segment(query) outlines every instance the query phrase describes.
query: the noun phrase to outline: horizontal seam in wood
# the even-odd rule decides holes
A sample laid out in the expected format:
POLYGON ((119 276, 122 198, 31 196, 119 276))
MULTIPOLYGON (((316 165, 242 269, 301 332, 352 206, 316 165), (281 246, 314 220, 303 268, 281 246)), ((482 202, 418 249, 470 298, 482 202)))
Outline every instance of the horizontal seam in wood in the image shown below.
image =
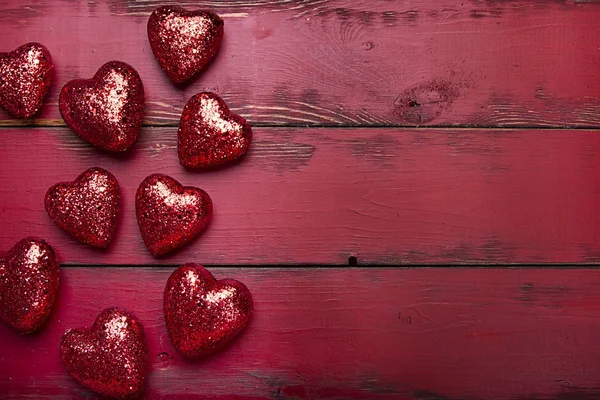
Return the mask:
MULTIPOLYGON (((600 126, 503 126, 465 125, 435 125, 421 126, 399 125, 263 125, 265 124, 257 125, 252 124, 252 128, 285 129, 326 129, 330 130, 347 129, 401 129, 420 130, 424 131, 429 130, 439 130, 443 129, 452 130, 500 130, 504 131, 513 130, 554 130, 558 131, 573 130, 600 131, 600 126)), ((0 125, 0 131, 10 129, 62 129, 69 128, 65 125, 0 125)), ((144 125, 143 128, 178 128, 178 125, 144 125)))
MULTIPOLYGON (((327 269, 331 270, 335 269, 352 270, 390 270, 435 269, 439 270, 456 269, 466 269, 471 270, 476 269, 499 270, 527 269, 562 270, 596 270, 600 269, 600 264, 587 264, 583 263, 573 264, 550 264, 479 264, 407 264, 397 265, 375 264, 361 264, 354 266, 350 266, 346 264, 317 265, 297 264, 235 265, 203 264, 205 268, 234 269, 263 269, 267 270, 284 269, 306 270, 310 269, 317 270, 327 269)), ((133 268, 156 269, 170 269, 179 267, 182 264, 157 264, 157 265, 145 264, 61 264, 61 268, 69 269, 74 268, 116 268, 129 269, 133 268)))

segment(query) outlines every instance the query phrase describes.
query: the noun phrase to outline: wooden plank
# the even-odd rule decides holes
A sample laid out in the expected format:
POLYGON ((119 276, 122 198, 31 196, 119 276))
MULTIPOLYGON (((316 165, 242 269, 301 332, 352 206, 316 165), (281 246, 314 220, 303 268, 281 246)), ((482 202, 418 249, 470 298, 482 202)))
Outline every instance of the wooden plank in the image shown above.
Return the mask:
POLYGON ((600 270, 502 269, 214 269, 217 278, 231 277, 244 281, 253 293, 256 311, 248 329, 227 350, 205 361, 191 363, 183 360, 173 348, 165 328, 162 311, 162 291, 172 268, 63 268, 58 306, 45 330, 32 337, 21 336, 0 325, 0 391, 4 398, 69 399, 89 396, 61 368, 58 356, 58 340, 67 328, 89 325, 101 309, 119 304, 135 313, 144 325, 150 348, 151 372, 147 388, 148 399, 376 399, 510 399, 587 400, 600 397, 600 372, 597 334, 600 327, 600 270))
POLYGON ((113 156, 90 147, 65 128, 0 129, 0 242, 5 249, 26 235, 40 235, 55 246, 62 263, 91 264, 139 264, 180 263, 191 260, 209 264, 347 264, 349 256, 357 256, 359 264, 443 263, 600 263, 600 161, 600 137, 596 131, 533 130, 427 129, 324 129, 256 128, 255 141, 246 157, 239 163, 216 171, 194 173, 186 171, 178 164, 176 149, 176 128, 145 128, 131 154, 113 156), (177 254, 163 259, 153 259, 141 241, 134 210, 134 192, 146 175, 158 172, 170 175, 185 185, 199 186, 211 195, 215 209, 214 221, 197 241, 177 254), (79 173, 92 166, 104 167, 116 176, 122 188, 122 217, 114 242, 105 253, 80 244, 58 229, 45 214, 43 200, 46 190, 56 182, 74 179, 79 173))
MULTIPOLYGON (((600 3, 593 1, 516 0, 512 1, 454 0, 396 2, 361 0, 279 0, 182 1, 178 3, 191 8, 201 7, 218 11, 225 18, 226 34, 221 52, 211 67, 192 85, 183 89, 171 85, 154 60, 146 35, 146 20, 153 9, 168 2, 155 0, 74 2, 68 0, 10 1, 0 3, 0 51, 8 51, 28 41, 41 41, 50 49, 57 66, 54 85, 46 105, 34 125, 62 125, 57 106, 57 96, 62 85, 70 79, 91 76, 105 62, 115 59, 125 61, 136 67, 144 81, 147 97, 146 124, 176 125, 185 102, 194 94, 204 90, 212 90, 223 96, 233 109, 256 125, 332 125, 337 126, 426 125, 519 126, 600 126, 600 81, 597 76, 600 54, 596 38, 600 37, 600 3)), ((0 110, 0 124, 9 125, 22 124, 0 110)))

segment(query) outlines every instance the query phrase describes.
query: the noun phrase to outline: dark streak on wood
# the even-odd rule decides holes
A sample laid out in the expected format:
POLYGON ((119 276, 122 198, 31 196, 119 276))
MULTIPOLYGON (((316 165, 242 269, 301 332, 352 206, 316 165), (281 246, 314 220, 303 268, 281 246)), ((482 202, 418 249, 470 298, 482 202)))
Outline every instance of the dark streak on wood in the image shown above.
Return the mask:
POLYGON ((385 11, 381 13, 381 19, 383 23, 383 25, 388 27, 392 27, 396 25, 398 21, 398 17, 396 12, 394 11, 385 11))
POLYGON ((173 349, 163 322, 161 299, 164 284, 173 268, 109 268, 104 266, 87 268, 62 268, 60 302, 49 324, 35 338, 23 337, 0 325, 0 391, 7 400, 27 396, 38 399, 96 398, 67 377, 53 351, 66 328, 88 325, 99 310, 110 305, 127 305, 142 321, 149 341, 151 371, 147 388, 147 399, 262 399, 360 400, 375 399, 414 400, 589 400, 600 395, 595 331, 599 330, 600 312, 597 289, 600 284, 599 269, 459 269, 437 268, 386 269, 370 268, 337 269, 327 268, 211 268, 217 278, 231 277, 245 282, 255 295, 256 317, 237 341, 225 351, 199 363, 187 363, 173 349), (515 291, 550 298, 562 307, 549 307, 545 301, 532 301, 530 307, 514 297, 515 291))
MULTIPOLYGON (((599 85, 593 74, 598 52, 592 42, 578 39, 599 34, 597 4, 568 4, 556 1, 467 1, 460 3, 452 0, 404 2, 375 2, 367 0, 352 0, 206 1, 200 5, 225 14, 229 35, 214 64, 192 85, 184 89, 173 89, 153 60, 143 28, 145 17, 156 7, 165 3, 157 1, 130 1, 88 2, 75 9, 68 0, 41 0, 31 7, 13 0, 0 6, 0 17, 8 20, 0 26, 0 51, 13 49, 19 44, 12 32, 26 25, 27 40, 41 40, 56 54, 57 74, 46 105, 35 120, 18 122, 0 110, 0 125, 63 125, 56 107, 59 88, 69 79, 89 77, 109 56, 126 60, 138 69, 148 90, 145 124, 155 126, 177 126, 184 103, 199 90, 213 90, 222 95, 234 109, 256 126, 411 126, 430 123, 463 126, 600 126, 599 85), (445 91, 423 91, 404 98, 399 94, 432 82, 448 82, 461 93, 453 102, 445 91), (453 70, 469 82, 469 91, 449 75, 453 70), (97 33, 104 25, 113 27, 99 42, 97 33), (87 24, 69 24, 85 17, 87 24), (72 36, 80 38, 75 44, 67 40, 72 36), (478 57, 472 57, 473 48, 478 48, 478 57)), ((188 1, 180 3, 195 9, 199 4, 188 1)))
POLYGON ((266 162, 264 164, 266 168, 273 168, 279 172, 294 171, 308 164, 315 151, 315 146, 306 144, 289 142, 279 142, 264 140, 263 141, 257 140, 251 148, 250 153, 253 159, 258 159, 261 163, 263 158, 266 162))
POLYGON ((421 84, 415 87, 407 89, 397 97, 394 103, 397 112, 403 119, 412 124, 419 125, 429 123, 435 120, 441 115, 443 111, 448 109, 452 104, 461 94, 461 87, 448 81, 440 79, 421 84))
POLYGON ((511 397, 511 400, 596 400, 600 398, 600 388, 584 388, 572 387, 569 382, 559 380, 557 383, 560 383, 563 388, 562 392, 560 392, 554 395, 538 395, 534 393, 520 396, 511 397))
MULTIPOLYGON (((0 13, 0 21, 8 23, 15 23, 21 20, 33 18, 43 15, 44 10, 43 6, 37 5, 33 5, 27 4, 19 7, 3 9, 0 13)), ((6 51, 6 49, 0 49, 0 51, 6 51)))
POLYGON ((201 5, 196 1, 186 0, 182 1, 164 0, 146 0, 142 1, 130 0, 111 0, 112 7, 116 10, 124 10, 133 14, 147 13, 148 15, 155 9, 163 5, 176 5, 193 10, 196 9, 213 9, 214 11, 223 13, 245 11, 255 9, 262 9, 273 12, 292 10, 297 12, 328 4, 332 0, 226 0, 211 0, 203 1, 201 5))
POLYGON ((431 391, 425 390, 419 390, 421 391, 417 391, 412 394, 414 400, 462 400, 464 399, 451 398, 431 391))
POLYGON ((386 135, 375 135, 377 136, 352 140, 347 141, 351 149, 351 155, 358 157, 363 157, 381 166, 385 166, 397 162, 399 157, 402 158, 402 146, 398 140, 395 137, 386 135), (396 149, 398 151, 393 151, 392 149, 396 149))
POLYGON ((99 254, 66 238, 50 221, 39 204, 47 188, 58 181, 69 180, 91 166, 105 167, 116 175, 123 189, 125 213, 116 241, 102 257, 109 264, 158 264, 143 247, 134 214, 130 213, 131 199, 139 182, 151 172, 168 173, 188 185, 198 185, 209 192, 217 204, 214 222, 196 243, 169 258, 175 263, 199 256, 210 264, 294 264, 311 262, 346 265, 350 256, 356 256, 361 264, 482 263, 594 263, 600 260, 599 236, 600 214, 593 212, 600 202, 598 184, 592 177, 599 174, 600 143, 594 131, 535 130, 393 129, 329 129, 267 128, 255 129, 255 142, 242 161, 219 171, 188 173, 179 165, 176 152, 176 128, 144 128, 131 153, 113 156, 92 148, 66 128, 0 129, 2 169, 0 175, 0 216, 6 225, 0 232, 0 242, 12 243, 29 234, 38 234, 60 247, 64 263, 83 264, 94 262, 99 254), (236 226, 236 241, 226 246, 222 238, 231 236, 230 226, 236 226))
POLYGON ((577 295, 568 287, 564 285, 537 285, 532 282, 523 282, 519 288, 519 295, 515 298, 528 307, 535 307, 563 308, 569 305, 567 301, 577 295))
POLYGON ((471 10, 471 14, 470 12, 471 17, 476 19, 489 17, 498 18, 502 17, 503 13, 502 10, 496 9, 493 9, 489 10, 471 10))

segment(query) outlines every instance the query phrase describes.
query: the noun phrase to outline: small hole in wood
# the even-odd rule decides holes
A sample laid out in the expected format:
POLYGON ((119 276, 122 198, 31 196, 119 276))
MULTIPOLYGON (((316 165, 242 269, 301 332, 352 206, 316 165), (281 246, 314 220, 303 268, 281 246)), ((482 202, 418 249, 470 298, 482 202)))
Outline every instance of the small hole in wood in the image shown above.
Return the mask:
POLYGON ((348 259, 348 265, 351 266, 356 266, 358 263, 357 257, 353 256, 350 256, 348 259))

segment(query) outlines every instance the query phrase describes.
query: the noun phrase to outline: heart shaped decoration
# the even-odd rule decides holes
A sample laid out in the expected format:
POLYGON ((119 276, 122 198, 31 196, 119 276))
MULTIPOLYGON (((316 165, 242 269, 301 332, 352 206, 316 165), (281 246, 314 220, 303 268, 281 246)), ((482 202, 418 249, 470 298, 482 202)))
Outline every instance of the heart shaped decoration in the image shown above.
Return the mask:
POLYGON ((51 187, 47 192, 45 198, 45 209, 52 220, 60 227, 80 241, 95 247, 106 248, 112 240, 117 224, 117 219, 120 209, 120 189, 116 178, 109 172, 101 168, 92 168, 85 171, 72 182, 61 182, 51 187))
POLYGON ((30 118, 40 110, 52 81, 52 75, 54 67, 50 53, 46 47, 38 43, 28 43, 9 53, 0 53, 0 105, 16 118, 30 118))
POLYGON ((202 70, 216 54, 221 44, 224 30, 224 22, 217 14, 205 11, 188 11, 183 8, 174 6, 164 6, 155 10, 150 16, 147 27, 149 41, 152 50, 161 68, 174 83, 181 83, 186 82, 202 70))
POLYGON ((180 164, 189 168, 204 168, 218 166, 236 160, 246 152, 252 142, 252 131, 250 126, 244 118, 231 112, 224 101, 214 93, 204 92, 194 96, 187 102, 181 117, 178 133, 178 153, 180 164))
POLYGON ((75 329, 69 330, 62 336, 60 344, 60 359, 67 372, 82 385, 101 395, 119 399, 129 399, 141 397, 147 372, 148 350, 143 327, 135 316, 118 308, 109 308, 100 313, 91 328, 75 329))
POLYGON ((59 264, 55 252, 49 244, 40 238, 28 237, 20 241, 4 256, 0 256, 0 319, 8 325, 24 333, 30 333, 40 328, 48 318, 54 303, 58 289, 59 279, 59 264))
POLYGON ((248 324, 252 313, 253 305, 251 293, 243 283, 232 279, 216 280, 210 272, 198 264, 188 263, 176 269, 168 279, 164 293, 164 309, 166 325, 173 343, 177 350, 186 357, 197 358, 213 354, 221 349, 233 340, 248 324))
POLYGON ((139 226, 144 243, 151 253, 155 256, 160 256, 175 250, 189 242, 205 229, 211 219, 213 207, 211 197, 204 191, 194 187, 184 187, 174 179, 166 175, 160 174, 154 174, 147 177, 139 186, 136 193, 136 212, 139 226))
POLYGON ((59 106, 60 112, 66 124, 81 138, 95 146, 108 151, 119 152, 129 150, 135 142, 143 120, 144 98, 144 88, 140 77, 134 68, 124 62, 112 61, 103 65, 97 72, 92 79, 82 79, 70 81, 62 88, 59 98, 59 106))

